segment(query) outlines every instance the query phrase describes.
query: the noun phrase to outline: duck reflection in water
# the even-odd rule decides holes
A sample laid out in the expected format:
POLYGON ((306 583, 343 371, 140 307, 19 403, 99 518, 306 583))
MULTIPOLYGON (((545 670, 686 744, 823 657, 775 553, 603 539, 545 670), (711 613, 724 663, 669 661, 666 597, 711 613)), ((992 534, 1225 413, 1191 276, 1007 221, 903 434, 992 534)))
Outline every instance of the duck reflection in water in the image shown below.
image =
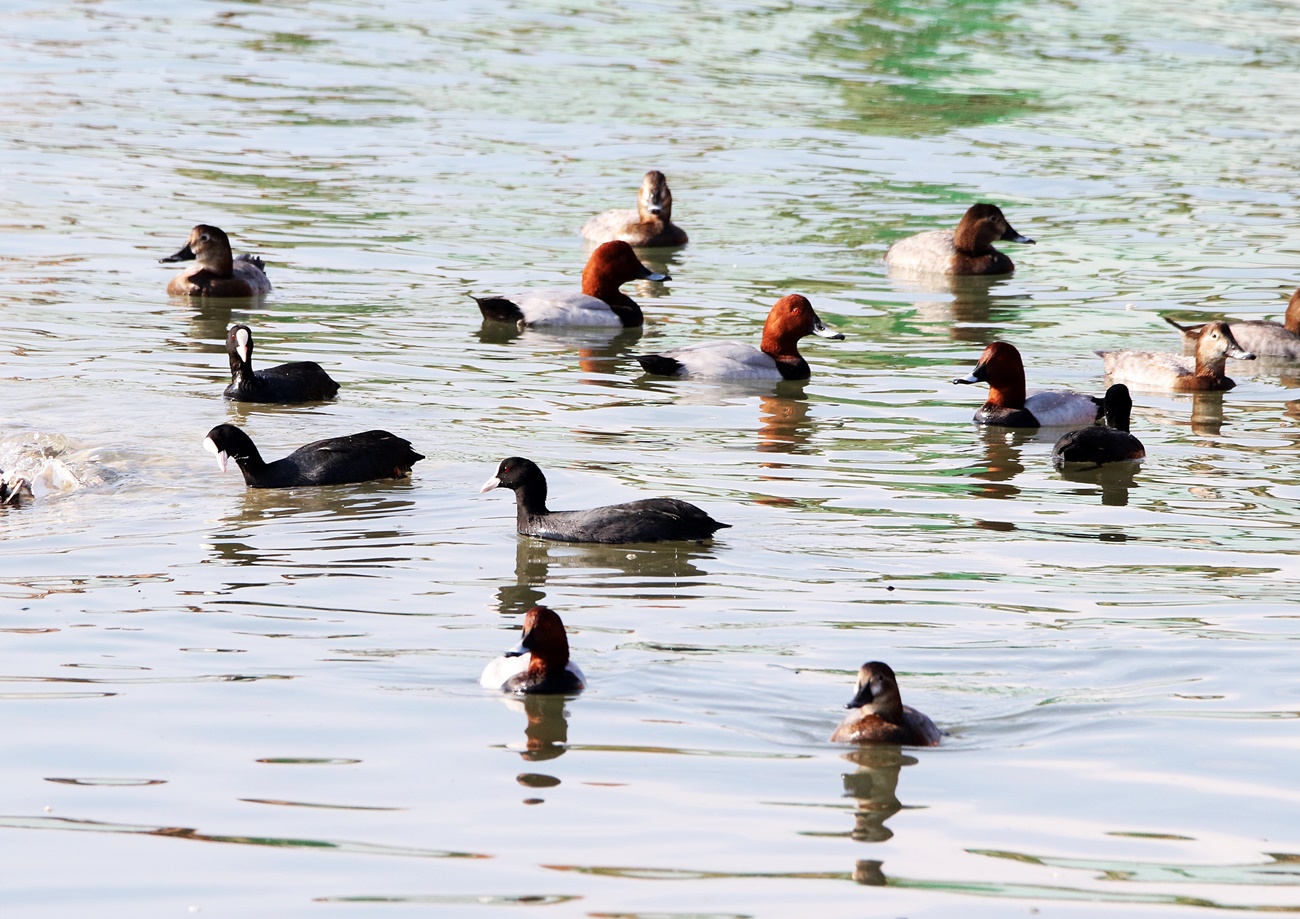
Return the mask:
POLYGON ((1009 284, 1007 277, 925 275, 896 277, 892 270, 889 277, 903 290, 952 296, 915 302, 916 318, 920 324, 944 326, 951 340, 984 346, 991 338, 997 338, 1003 324, 1011 321, 1020 297, 997 293, 997 288, 1009 284), (1000 323, 991 318, 996 310, 999 314, 1000 323))
POLYGON ((1199 392, 1192 395, 1191 428, 1195 434, 1206 436, 1219 436, 1224 423, 1223 406, 1223 392, 1199 392))
POLYGON ((966 470, 972 479, 984 480, 982 483, 973 483, 972 494, 979 497, 1002 499, 1013 499, 1022 492, 1019 488, 1008 483, 1014 478, 1024 472, 1026 468, 1021 459, 1021 447, 1026 443, 1055 440, 1054 434, 1040 438, 1037 429, 1019 429, 996 426, 979 426, 976 430, 976 435, 983 445, 984 461, 966 470))
MULTIPOLYGON (((775 453, 798 454, 811 452, 806 448, 816 427, 809 415, 810 404, 804 392, 807 381, 784 381, 778 385, 776 394, 759 396, 759 421, 757 450, 761 453, 775 453)), ((764 462, 763 466, 767 468, 780 468, 785 464, 764 462)))
MULTIPOLYGON (((414 487, 407 483, 364 484, 345 489, 244 489, 228 514, 223 515, 213 528, 206 547, 212 558, 225 564, 242 566, 283 565, 287 558, 303 558, 327 544, 338 550, 348 545, 407 545, 413 534, 393 526, 397 521, 414 513, 415 501, 395 496, 394 491, 414 487), (257 536, 267 535, 269 546, 260 549, 256 544, 257 536), (287 541, 297 538, 301 544, 286 545, 287 541)), ((369 561, 377 567, 390 560, 395 564, 404 558, 396 555, 391 559, 376 557, 369 561)))
POLYGON ((519 754, 522 759, 532 762, 554 759, 566 753, 568 724, 565 697, 558 695, 531 695, 512 701, 512 708, 518 706, 525 712, 527 719, 525 748, 519 754))
MULTIPOLYGON (((521 329, 512 324, 486 321, 476 333, 479 342, 490 345, 508 345, 517 340, 539 353, 553 354, 556 359, 568 361, 576 353, 580 369, 587 373, 614 375, 618 365, 625 360, 642 336, 642 327, 621 328, 544 326, 521 329)), ((615 385, 603 380, 586 380, 599 385, 615 385)))
POLYGON ((708 574, 698 563, 716 558, 716 552, 709 546, 693 543, 660 544, 653 548, 581 543, 559 543, 521 536, 517 541, 515 583, 497 587, 497 608, 502 615, 522 615, 545 598, 547 585, 560 578, 569 586, 587 583, 605 590, 615 587, 633 599, 665 596, 665 589, 684 589, 697 596, 708 574))
POLYGON ((857 771, 842 774, 844 796, 855 800, 854 827, 849 836, 858 842, 882 842, 892 838, 893 832, 884 824, 903 807, 897 796, 897 786, 901 767, 918 764, 918 760, 895 746, 862 747, 844 755, 843 759, 857 766, 857 771))

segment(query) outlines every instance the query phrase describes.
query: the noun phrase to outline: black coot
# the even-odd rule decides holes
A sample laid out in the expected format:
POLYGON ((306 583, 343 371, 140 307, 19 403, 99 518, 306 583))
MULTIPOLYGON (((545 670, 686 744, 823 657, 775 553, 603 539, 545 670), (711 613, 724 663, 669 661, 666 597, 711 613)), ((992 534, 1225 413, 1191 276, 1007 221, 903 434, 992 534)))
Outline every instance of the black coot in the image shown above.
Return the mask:
POLYGON ((257 371, 253 370, 251 361, 254 345, 251 329, 247 325, 238 324, 231 327, 227 335, 226 346, 232 378, 224 393, 227 398, 241 401, 265 403, 290 403, 326 400, 334 397, 340 386, 316 362, 306 361, 287 363, 257 371))
POLYGON ((230 424, 221 424, 210 430, 204 443, 205 448, 217 456, 219 466, 224 472, 229 458, 236 461, 248 485, 255 488, 280 488, 313 485, 344 484, 409 476, 413 463, 425 458, 412 450, 409 442, 386 431, 375 430, 313 442, 301 447, 285 458, 269 463, 264 462, 252 441, 244 431, 230 424))
POLYGON ((1108 388, 1103 400, 1106 426, 1094 425, 1065 434, 1055 444, 1052 456, 1054 466, 1061 467, 1068 463, 1082 463, 1095 465, 1123 461, 1138 461, 1145 457, 1145 449, 1139 440, 1129 432, 1132 399, 1126 384, 1118 383, 1108 388))
POLYGON ((612 544, 663 541, 698 541, 711 538, 716 531, 731 525, 716 521, 698 507, 678 499, 656 498, 578 511, 549 511, 546 506, 547 486, 543 472, 531 461, 517 456, 502 460, 496 474, 481 488, 482 493, 501 486, 515 491, 517 507, 517 529, 520 534, 555 540, 612 544))

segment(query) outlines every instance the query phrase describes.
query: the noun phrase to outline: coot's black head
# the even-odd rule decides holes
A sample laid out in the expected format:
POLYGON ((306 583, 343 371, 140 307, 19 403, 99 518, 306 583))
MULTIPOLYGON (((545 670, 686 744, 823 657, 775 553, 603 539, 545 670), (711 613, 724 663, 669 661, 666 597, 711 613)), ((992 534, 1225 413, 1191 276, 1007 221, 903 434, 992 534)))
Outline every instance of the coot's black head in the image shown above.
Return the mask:
POLYGON ((1104 397, 1104 405, 1106 421, 1110 427, 1123 431, 1129 430, 1132 407, 1132 399, 1127 386, 1121 383, 1115 383, 1107 390, 1104 397))
POLYGON ((544 476, 539 467, 530 460, 519 457, 510 457, 501 461, 495 476, 489 479, 481 489, 481 493, 500 487, 504 487, 514 490, 526 489, 531 490, 539 487, 544 492, 546 485, 544 476))
POLYGON ((209 431, 204 443, 204 448, 216 456, 219 467, 224 473, 229 459, 234 459, 238 462, 252 458, 260 459, 257 449, 247 434, 239 428, 230 424, 220 424, 209 431))
POLYGON ((246 324, 236 324, 229 329, 226 341, 226 349, 229 356, 233 359, 237 359, 240 365, 246 365, 250 362, 254 346, 251 330, 246 324))

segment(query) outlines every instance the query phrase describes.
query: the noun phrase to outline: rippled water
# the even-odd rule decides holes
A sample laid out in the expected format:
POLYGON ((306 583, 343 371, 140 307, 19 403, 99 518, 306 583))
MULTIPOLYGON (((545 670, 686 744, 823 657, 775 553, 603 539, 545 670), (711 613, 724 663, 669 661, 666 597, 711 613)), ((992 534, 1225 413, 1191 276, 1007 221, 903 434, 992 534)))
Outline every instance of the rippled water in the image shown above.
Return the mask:
POLYGON ((8 742, 0 766, 4 912, 22 916, 345 915, 674 917, 1120 915, 1300 912, 1296 556, 1300 368, 1234 365, 1239 387, 1222 397, 1137 393, 1133 427, 1150 455, 1136 475, 1060 475, 1048 463, 1052 438, 978 432, 969 421, 982 392, 954 385, 989 339, 1008 338, 1025 352, 1031 385, 1102 389, 1098 347, 1176 348, 1163 316, 1277 318, 1300 278, 1294 124, 1300 12, 1283 2, 681 4, 147 3, 12 4, 0 36, 0 287, 5 319, 0 467, 29 474, 57 455, 86 486, 0 515, 0 717, 8 742), (586 257, 575 229, 594 211, 629 205, 647 168, 667 172, 690 247, 656 255, 674 280, 639 288, 646 329, 614 338, 485 331, 468 296, 573 281, 586 257), (515 537, 510 496, 476 489, 505 454, 531 455, 547 470, 556 507, 664 494, 686 497, 734 526, 709 546, 684 548, 553 546, 515 537), (387 427, 428 455, 410 482, 262 493, 216 471, 200 440, 222 420, 245 425, 268 456, 330 434, 387 427), (641 380, 628 354, 705 338, 755 339, 772 301, 803 292, 846 341, 807 343, 812 382, 758 390, 641 380), (885 278, 880 254, 905 233, 951 224, 975 200, 997 201, 1036 247, 1007 247, 1021 269, 1008 279, 939 286, 885 278), (475 684, 483 662, 516 642, 519 613, 541 599, 562 613, 591 688, 578 699, 504 703, 475 684), (845 750, 826 741, 864 659, 893 663, 907 698, 950 733, 938 750, 845 750), (265 258, 277 290, 263 302, 191 303, 166 298, 167 255, 203 220, 265 258), (345 386, 337 403, 301 408, 224 403, 224 328, 253 325, 261 364, 316 358, 345 386))

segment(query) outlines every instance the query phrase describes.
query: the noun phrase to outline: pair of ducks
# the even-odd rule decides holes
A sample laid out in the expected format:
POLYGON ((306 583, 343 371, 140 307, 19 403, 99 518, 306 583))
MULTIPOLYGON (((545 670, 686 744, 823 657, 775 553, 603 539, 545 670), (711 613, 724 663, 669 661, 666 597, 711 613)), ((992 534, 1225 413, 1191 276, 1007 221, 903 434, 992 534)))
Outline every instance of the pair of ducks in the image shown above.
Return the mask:
MULTIPOLYGON (((539 604, 525 613, 522 638, 518 646, 491 661, 482 672, 479 682, 484 688, 517 694, 577 694, 585 688, 586 678, 579 666, 571 660, 567 634, 560 618, 553 610, 539 604)), ((831 741, 840 743, 933 746, 940 744, 941 732, 927 716, 903 704, 894 672, 886 663, 876 661, 864 664, 859 671, 855 694, 845 707, 852 710, 831 736, 831 741)))
MULTIPOLYGON (((1023 361, 1016 347, 1000 340, 987 346, 971 374, 953 383, 989 383, 989 397, 973 417, 977 423, 1022 428, 1071 426, 1081 428, 1059 439, 1053 450, 1053 463, 1100 463, 1143 459, 1146 453, 1140 442, 1128 432, 1132 402, 1126 383, 1118 381, 1108 389, 1103 400, 1077 392, 1049 391, 1027 394, 1023 361), (1104 415, 1106 427, 1094 426, 1104 415)), ((1194 357, 1146 351, 1099 351, 1109 377, 1141 386, 1178 392, 1223 391, 1236 385, 1224 372, 1229 357, 1251 361, 1256 355, 1241 348, 1228 322, 1214 321, 1195 328, 1182 328, 1186 341, 1194 347, 1194 357)), ((1267 323, 1239 323, 1257 328, 1267 323)))

